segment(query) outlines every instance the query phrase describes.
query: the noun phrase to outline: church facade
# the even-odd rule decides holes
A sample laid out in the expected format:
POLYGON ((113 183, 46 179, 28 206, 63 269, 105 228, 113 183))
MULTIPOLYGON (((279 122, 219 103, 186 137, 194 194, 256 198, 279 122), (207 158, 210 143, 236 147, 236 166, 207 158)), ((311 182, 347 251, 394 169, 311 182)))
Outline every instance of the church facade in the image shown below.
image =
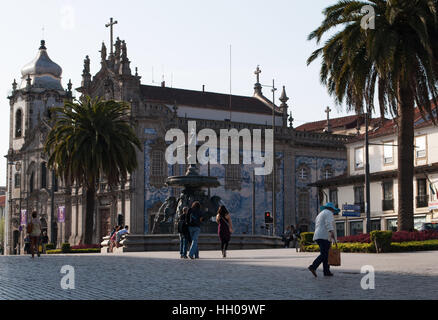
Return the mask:
MULTIPOLYGON (((304 231, 312 229, 312 223, 317 213, 321 197, 316 188, 307 185, 324 177, 328 178, 345 173, 347 165, 345 143, 350 139, 346 136, 327 133, 306 132, 294 129, 292 116, 288 115, 288 98, 284 87, 280 99, 281 105, 277 106, 263 95, 260 79, 261 69, 257 68, 253 96, 243 96, 170 88, 163 82, 161 86, 143 85, 136 69, 132 71, 126 43, 117 38, 109 53, 104 43, 101 49, 101 69, 92 77, 88 55, 84 61, 81 86, 76 89, 81 95, 129 102, 131 106, 130 121, 143 146, 143 150, 137 153, 138 167, 125 184, 110 189, 103 178, 99 181, 94 222, 93 241, 97 244, 119 222, 129 225, 131 234, 144 234, 151 233, 154 217, 167 197, 180 195, 181 189, 165 186, 167 176, 184 175, 187 166, 181 164, 169 165, 165 159, 165 151, 171 142, 164 141, 166 132, 175 127, 187 133, 189 121, 196 121, 197 130, 212 129, 219 134, 220 129, 263 129, 272 129, 275 118, 276 204, 276 235, 281 234, 287 225, 296 225, 304 231)), ((72 85, 70 81, 65 90, 61 85, 62 69, 48 57, 45 45, 42 41, 37 57, 22 70, 22 78, 20 86, 14 81, 12 94, 8 97, 10 102, 10 142, 8 156, 7 177, 8 181, 7 204, 6 254, 16 254, 22 252, 26 221, 32 211, 36 209, 52 243, 68 242, 73 245, 83 242, 85 219, 85 196, 80 187, 66 185, 47 169, 47 156, 43 152, 43 145, 48 132, 49 107, 62 105, 66 99, 72 99, 72 85)), ((264 212, 272 210, 272 175, 253 177, 254 164, 211 164, 198 167, 201 175, 217 176, 221 186, 207 191, 211 196, 218 195, 231 212, 236 233, 252 233, 253 194, 255 199, 255 234, 265 234, 264 212)))

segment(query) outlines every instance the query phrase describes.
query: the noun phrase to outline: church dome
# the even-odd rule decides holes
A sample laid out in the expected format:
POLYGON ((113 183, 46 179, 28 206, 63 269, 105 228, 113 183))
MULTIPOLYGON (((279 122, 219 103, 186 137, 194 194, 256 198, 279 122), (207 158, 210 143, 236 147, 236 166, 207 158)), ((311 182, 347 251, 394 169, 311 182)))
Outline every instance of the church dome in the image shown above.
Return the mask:
POLYGON ((22 82, 20 88, 25 88, 26 86, 27 78, 30 77, 32 81, 32 85, 39 88, 52 89, 62 90, 61 79, 62 72, 62 68, 57 64, 50 59, 47 53, 44 40, 42 40, 37 56, 31 62, 24 66, 21 71, 22 75, 22 82))

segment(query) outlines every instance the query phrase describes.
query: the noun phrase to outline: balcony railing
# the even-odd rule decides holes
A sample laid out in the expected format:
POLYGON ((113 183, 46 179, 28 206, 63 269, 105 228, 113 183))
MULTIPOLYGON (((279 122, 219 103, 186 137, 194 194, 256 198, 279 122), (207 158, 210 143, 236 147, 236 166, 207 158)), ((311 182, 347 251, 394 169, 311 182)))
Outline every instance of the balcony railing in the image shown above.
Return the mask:
POLYGON ((417 208, 423 208, 428 207, 428 199, 429 199, 428 195, 421 195, 416 197, 417 208))
POLYGON ((394 200, 392 199, 386 199, 388 200, 383 200, 382 203, 382 207, 383 211, 395 210, 394 209, 394 200))

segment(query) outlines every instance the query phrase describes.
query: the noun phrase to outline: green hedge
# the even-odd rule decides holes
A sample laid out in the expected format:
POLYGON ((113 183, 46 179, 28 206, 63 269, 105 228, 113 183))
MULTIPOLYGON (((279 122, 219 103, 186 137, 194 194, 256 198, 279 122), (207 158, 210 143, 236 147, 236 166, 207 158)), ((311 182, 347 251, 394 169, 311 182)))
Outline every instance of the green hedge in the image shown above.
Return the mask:
POLYGON ((64 253, 70 253, 72 249, 71 248, 70 244, 68 243, 62 243, 61 247, 61 251, 64 253))
POLYGON ((300 244, 302 245, 300 246, 307 246, 313 244, 314 244, 313 238, 314 234, 314 232, 304 232, 300 234, 301 240, 300 244))
POLYGON ((381 231, 375 230, 370 233, 370 237, 371 243, 373 243, 377 252, 378 253, 385 252, 389 252, 391 249, 392 231, 381 231))
MULTIPOLYGON (((88 249, 71 249, 68 253, 74 254, 77 253, 100 253, 102 249, 98 248, 90 248, 88 249)), ((65 253, 67 252, 63 252, 62 249, 56 249, 54 250, 47 250, 46 253, 49 254, 60 254, 65 253)))
MULTIPOLYGON (((425 241, 417 241, 397 243, 395 242, 391 243, 389 247, 386 252, 400 252, 421 251, 438 250, 438 240, 427 240, 425 241)), ((338 248, 343 252, 350 252, 371 253, 375 253, 376 251, 375 245, 371 243, 338 243, 338 248)), ((319 245, 309 245, 301 247, 304 252, 319 252, 319 245)))
POLYGON ((46 250, 52 250, 56 249, 56 245, 52 243, 48 243, 47 245, 46 243, 46 250))

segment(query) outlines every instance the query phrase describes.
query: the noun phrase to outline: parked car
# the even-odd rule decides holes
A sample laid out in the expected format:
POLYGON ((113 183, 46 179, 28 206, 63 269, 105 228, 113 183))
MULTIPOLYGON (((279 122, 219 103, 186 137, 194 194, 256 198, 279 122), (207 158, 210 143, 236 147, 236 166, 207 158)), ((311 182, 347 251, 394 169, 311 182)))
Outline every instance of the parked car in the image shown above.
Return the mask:
POLYGON ((423 223, 420 228, 419 231, 433 230, 438 231, 438 223, 423 223))

